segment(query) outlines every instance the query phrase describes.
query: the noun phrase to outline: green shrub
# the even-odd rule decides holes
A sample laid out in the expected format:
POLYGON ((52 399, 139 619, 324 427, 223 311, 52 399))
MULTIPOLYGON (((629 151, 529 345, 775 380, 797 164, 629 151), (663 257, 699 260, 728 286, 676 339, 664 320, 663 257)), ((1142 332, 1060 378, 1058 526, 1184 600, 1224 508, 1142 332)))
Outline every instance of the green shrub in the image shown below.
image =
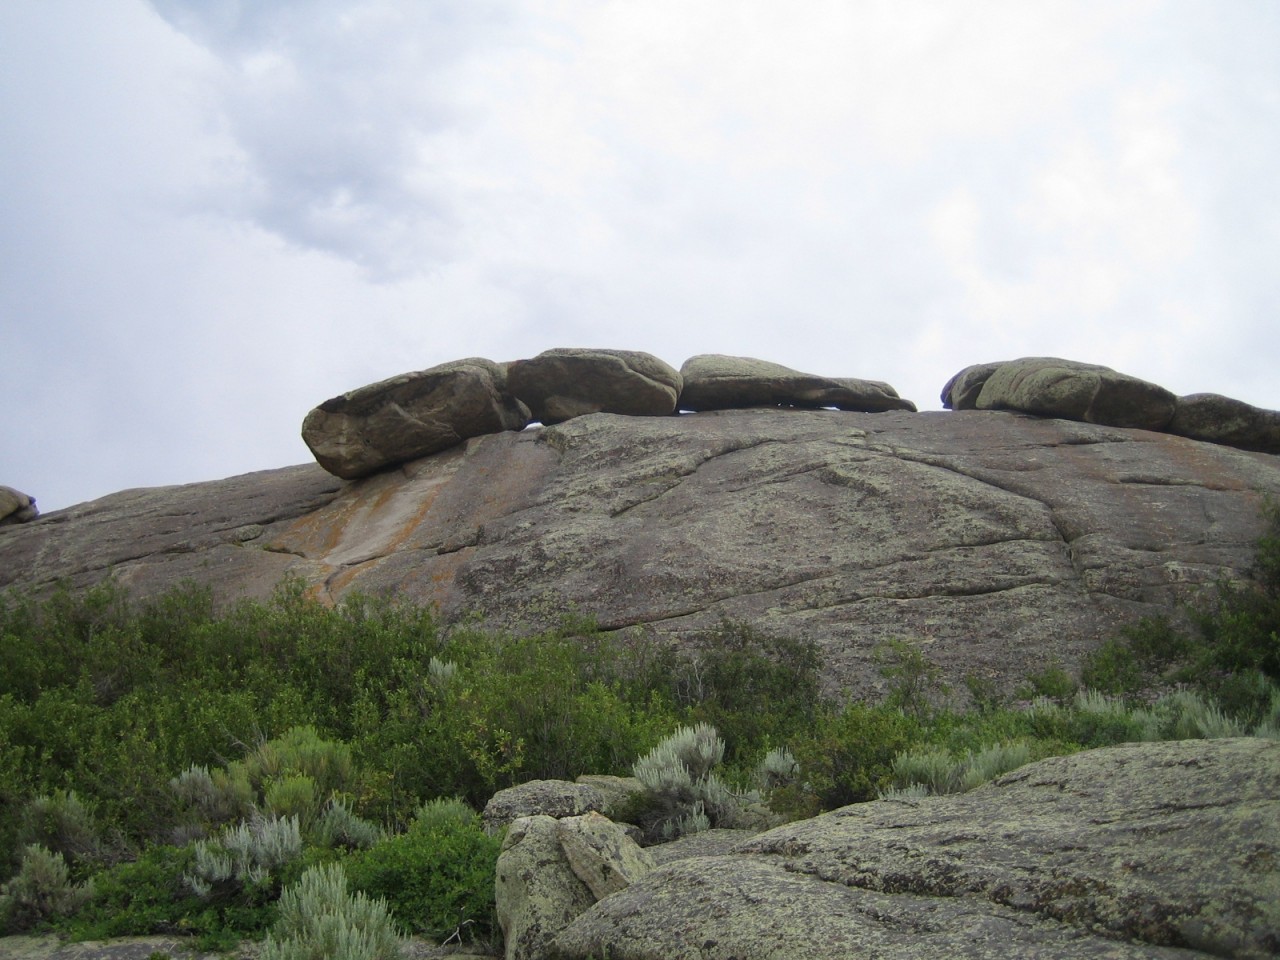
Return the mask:
POLYGON ((353 888, 386 900, 391 914, 405 931, 439 940, 454 937, 488 942, 498 935, 494 906, 495 867, 502 839, 485 833, 476 814, 451 800, 428 805, 405 833, 385 839, 366 850, 351 854, 344 865, 353 888))
POLYGON ((791 748, 802 772, 801 783, 798 787, 777 789, 771 799, 771 807, 794 816, 807 816, 823 810, 874 799, 892 783, 894 757, 924 739, 921 720, 886 705, 873 706, 859 702, 852 702, 840 710, 829 708, 819 714, 811 732, 792 741, 791 748))
POLYGON ((359 892, 351 893, 342 867, 337 863, 308 869, 296 883, 281 894, 279 920, 268 936, 260 954, 261 960, 395 960, 402 956, 402 943, 394 928, 384 901, 371 899, 359 892))
POLYGON ((274 872, 302 857, 302 841, 297 817, 256 817, 223 830, 216 840, 202 840, 195 843, 193 868, 184 878, 191 891, 203 899, 223 902, 239 899, 252 900, 259 896, 269 896, 274 872))
POLYGON ((9 882, 0 887, 0 928, 6 933, 16 933, 38 928, 56 919, 74 914, 93 896, 92 882, 77 885, 72 880, 63 856, 35 843, 26 847, 19 872, 9 882))
POLYGON ((636 816, 648 840, 666 840, 715 827, 734 826, 744 803, 758 799, 736 794, 722 782, 715 771, 725 755, 725 743, 709 724, 700 723, 690 727, 681 727, 633 765, 633 774, 645 788, 647 795, 643 804, 631 813, 636 816))
POLYGON ((97 939, 179 932, 203 933, 194 920, 204 906, 190 891, 182 877, 193 868, 194 854, 192 848, 158 845, 149 848, 135 861, 116 865, 96 875, 94 897, 65 927, 75 939, 97 939))
POLYGON ((897 638, 881 644, 876 648, 875 655, 881 675, 888 681, 889 688, 886 705, 917 717, 926 718, 945 708, 950 689, 942 679, 942 671, 937 665, 929 661, 917 646, 897 638))
POLYGON ((967 792, 1029 762, 1033 753, 1026 743, 1017 742, 989 746, 976 752, 968 752, 956 759, 947 750, 937 747, 918 748, 904 753, 895 758, 893 765, 896 797, 909 795, 904 792, 914 787, 918 791, 910 795, 937 795, 967 792))
POLYGON ((693 651, 668 662, 665 681, 674 702, 686 709, 691 720, 713 726, 725 740, 729 764, 741 764, 761 754, 771 744, 787 742, 811 725, 820 700, 817 646, 810 641, 768 634, 743 623, 726 620, 693 651))
POLYGON ((25 848, 37 845, 62 856, 74 867, 80 867, 80 872, 104 859, 105 852, 91 808, 82 801, 75 791, 56 790, 49 794, 38 796, 29 802, 23 811, 17 841, 25 848))

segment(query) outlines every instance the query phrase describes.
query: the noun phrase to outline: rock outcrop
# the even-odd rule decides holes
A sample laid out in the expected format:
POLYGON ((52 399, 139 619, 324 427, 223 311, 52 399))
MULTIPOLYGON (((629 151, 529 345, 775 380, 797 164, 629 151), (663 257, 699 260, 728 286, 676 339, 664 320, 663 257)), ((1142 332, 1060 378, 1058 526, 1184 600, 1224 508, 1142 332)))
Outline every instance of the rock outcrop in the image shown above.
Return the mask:
POLYGON ((848 411, 877 412, 892 410, 916 410, 915 404, 899 397, 893 387, 883 382, 843 378, 828 378, 802 373, 781 365, 753 358, 718 355, 700 355, 689 359, 679 370, 685 384, 680 399, 681 410, 702 411, 778 406, 814 409, 831 408, 848 411))
POLYGON ((1203 393, 1180 397, 1172 420, 1167 427, 1168 431, 1186 437, 1248 449, 1280 454, 1280 412, 1262 409, 1240 401, 1216 394, 1203 393))
POLYGON ((507 391, 505 368, 491 361, 474 358, 443 364, 423 371, 408 373, 354 390, 320 404, 305 417, 301 436, 322 467, 343 479, 356 479, 397 464, 448 449, 471 437, 524 428, 530 421, 529 410, 507 391))
POLYGON ((486 831, 495 835, 521 817, 541 815, 556 818, 577 816, 605 809, 605 795, 592 785, 563 780, 531 780, 499 791, 490 798, 483 811, 482 818, 486 831))
POLYGON ((60 579, 82 586, 110 575, 145 596, 192 577, 225 598, 266 595, 283 576, 300 577, 321 598, 337 600, 354 590, 436 603, 446 623, 477 612, 494 625, 529 631, 555 625, 568 608, 596 616, 606 630, 635 627, 683 642, 697 640, 727 618, 818 644, 828 679, 859 695, 877 696, 881 682, 872 653, 886 639, 918 642, 954 683, 971 673, 1010 687, 1055 660, 1067 668, 1126 620, 1161 611, 1199 586, 1245 575, 1251 562, 1263 495, 1280 496, 1280 457, 1155 433, 999 412, 876 413, 761 409, 649 418, 594 414, 552 427, 482 436, 440 453, 346 485, 312 464, 211 483, 121 493, 0 530, 0 586, 49 589, 60 579))
POLYGON ((563 960, 608 956, 642 960, 838 960, 865 955, 894 960, 934 957, 1152 958, 1273 957, 1280 951, 1280 742, 1244 739, 1128 745, 1033 763, 965 795, 860 804, 772 830, 741 843, 731 853, 669 862, 581 913, 553 942, 563 960))
POLYGON ((666 363, 647 353, 633 351, 565 348, 546 351, 531 359, 511 362, 507 366, 508 385, 513 395, 528 406, 533 420, 549 425, 587 414, 601 412, 635 416, 665 416, 674 413, 682 388, 681 375, 666 363))
POLYGON ((496 914, 504 933, 506 960, 543 960, 554 937, 600 898, 616 893, 654 868, 653 859, 626 836, 622 828, 595 812, 560 820, 546 816, 523 817, 513 822, 505 838, 496 868, 496 914))
POLYGON ((0 486, 0 525, 23 523, 30 522, 40 515, 34 498, 11 487, 5 486, 0 486))
POLYGON ((1106 367, 1052 358, 1026 358, 1002 363, 974 365, 963 370, 943 387, 942 404, 950 409, 1010 410, 1104 425, 1155 430, 1165 430, 1173 417, 1177 402, 1175 395, 1164 388, 1106 367))

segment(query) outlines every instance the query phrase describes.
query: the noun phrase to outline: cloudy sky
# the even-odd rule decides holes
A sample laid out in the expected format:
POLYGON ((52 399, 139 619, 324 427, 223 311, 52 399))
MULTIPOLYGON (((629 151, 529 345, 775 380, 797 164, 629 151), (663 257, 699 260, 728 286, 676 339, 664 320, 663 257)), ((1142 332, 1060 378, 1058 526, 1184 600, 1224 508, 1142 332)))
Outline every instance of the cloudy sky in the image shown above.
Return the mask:
POLYGON ((45 512, 130 487, 199 481, 309 460, 298 426, 312 405, 366 383, 466 356, 511 360, 563 345, 647 350, 675 366, 699 352, 761 357, 812 373, 888 380, 923 409, 938 409, 941 384, 968 364, 1044 354, 1105 364, 1182 392, 1214 391, 1280 409, 1280 2, 1253 0, 330 0, 2 0, 0 29, 0 481, 36 496, 45 512))

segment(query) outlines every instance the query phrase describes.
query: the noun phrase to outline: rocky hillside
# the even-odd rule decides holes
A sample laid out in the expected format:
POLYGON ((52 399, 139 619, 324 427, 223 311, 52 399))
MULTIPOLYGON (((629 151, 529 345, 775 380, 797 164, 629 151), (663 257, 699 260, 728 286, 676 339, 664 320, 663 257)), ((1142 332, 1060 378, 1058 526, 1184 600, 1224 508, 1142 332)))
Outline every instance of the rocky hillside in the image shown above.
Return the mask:
POLYGON ((990 410, 857 412, 773 407, 645 418, 596 412, 552 426, 489 434, 347 483, 310 464, 187 486, 127 491, 0 530, 0 587, 48 588, 60 579, 82 586, 112 575, 140 595, 153 594, 190 577, 228 598, 265 595, 284 577, 302 577, 319 596, 336 599, 356 590, 436 603, 448 621, 478 612, 491 623, 529 630, 555 621, 568 610, 593 615, 605 629, 641 628, 688 640, 730 618, 819 643, 831 680, 859 693, 873 693, 879 675, 868 665, 874 646, 892 637, 920 643, 956 679, 971 671, 1008 684, 1054 660, 1069 668, 1083 651, 1125 621, 1162 609, 1195 587, 1247 571, 1264 495, 1280 496, 1280 457, 1156 432, 990 410))

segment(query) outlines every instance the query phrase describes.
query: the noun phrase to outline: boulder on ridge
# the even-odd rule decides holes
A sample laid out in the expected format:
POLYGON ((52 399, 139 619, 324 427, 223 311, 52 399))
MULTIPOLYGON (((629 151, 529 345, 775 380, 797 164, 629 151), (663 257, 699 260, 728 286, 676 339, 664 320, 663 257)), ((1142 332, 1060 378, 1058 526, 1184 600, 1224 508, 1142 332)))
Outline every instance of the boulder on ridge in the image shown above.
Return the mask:
POLYGON ((1106 367, 1055 358, 1024 358, 1006 362, 974 365, 961 370, 942 388, 943 405, 951 409, 1008 410, 1110 426, 1164 431, 1173 417, 1178 400, 1173 393, 1157 385, 1106 367))
POLYGON ((469 358, 398 376, 353 390, 320 404, 307 415, 302 426, 302 437, 322 468, 343 479, 357 479, 387 467, 445 450, 473 437, 526 427, 530 420, 528 409, 508 392, 504 367, 483 358, 469 358))
POLYGON ((1167 428, 1168 432, 1195 439, 1270 453, 1280 453, 1280 412, 1256 407, 1242 401, 1211 393, 1200 393, 1180 397, 1172 420, 1167 428))
POLYGON ((30 522, 40 515, 34 498, 11 487, 0 485, 0 525, 23 523, 30 522))
POLYGON ((637 416, 665 416, 674 413, 682 384, 680 373, 660 359, 644 352, 602 349, 559 348, 542 352, 532 359, 513 361, 507 365, 507 382, 512 393, 528 406, 532 419, 548 425, 588 414, 601 412, 637 416))
POLYGON ((802 373, 778 364, 753 358, 709 354, 691 357, 679 371, 685 384, 680 399, 681 410, 706 411, 757 407, 784 406, 814 409, 827 408, 863 412, 881 412, 891 410, 916 411, 912 401, 901 399, 894 388, 887 383, 849 378, 831 378, 802 373))
POLYGON ((664 865, 580 914, 553 942, 563 960, 622 955, 633 960, 839 960, 860 955, 899 960, 930 957, 1134 958, 1271 957, 1280 952, 1280 742, 1241 738, 1124 745, 1031 763, 965 795, 865 802, 775 829, 740 843, 731 854, 684 859, 664 865))

